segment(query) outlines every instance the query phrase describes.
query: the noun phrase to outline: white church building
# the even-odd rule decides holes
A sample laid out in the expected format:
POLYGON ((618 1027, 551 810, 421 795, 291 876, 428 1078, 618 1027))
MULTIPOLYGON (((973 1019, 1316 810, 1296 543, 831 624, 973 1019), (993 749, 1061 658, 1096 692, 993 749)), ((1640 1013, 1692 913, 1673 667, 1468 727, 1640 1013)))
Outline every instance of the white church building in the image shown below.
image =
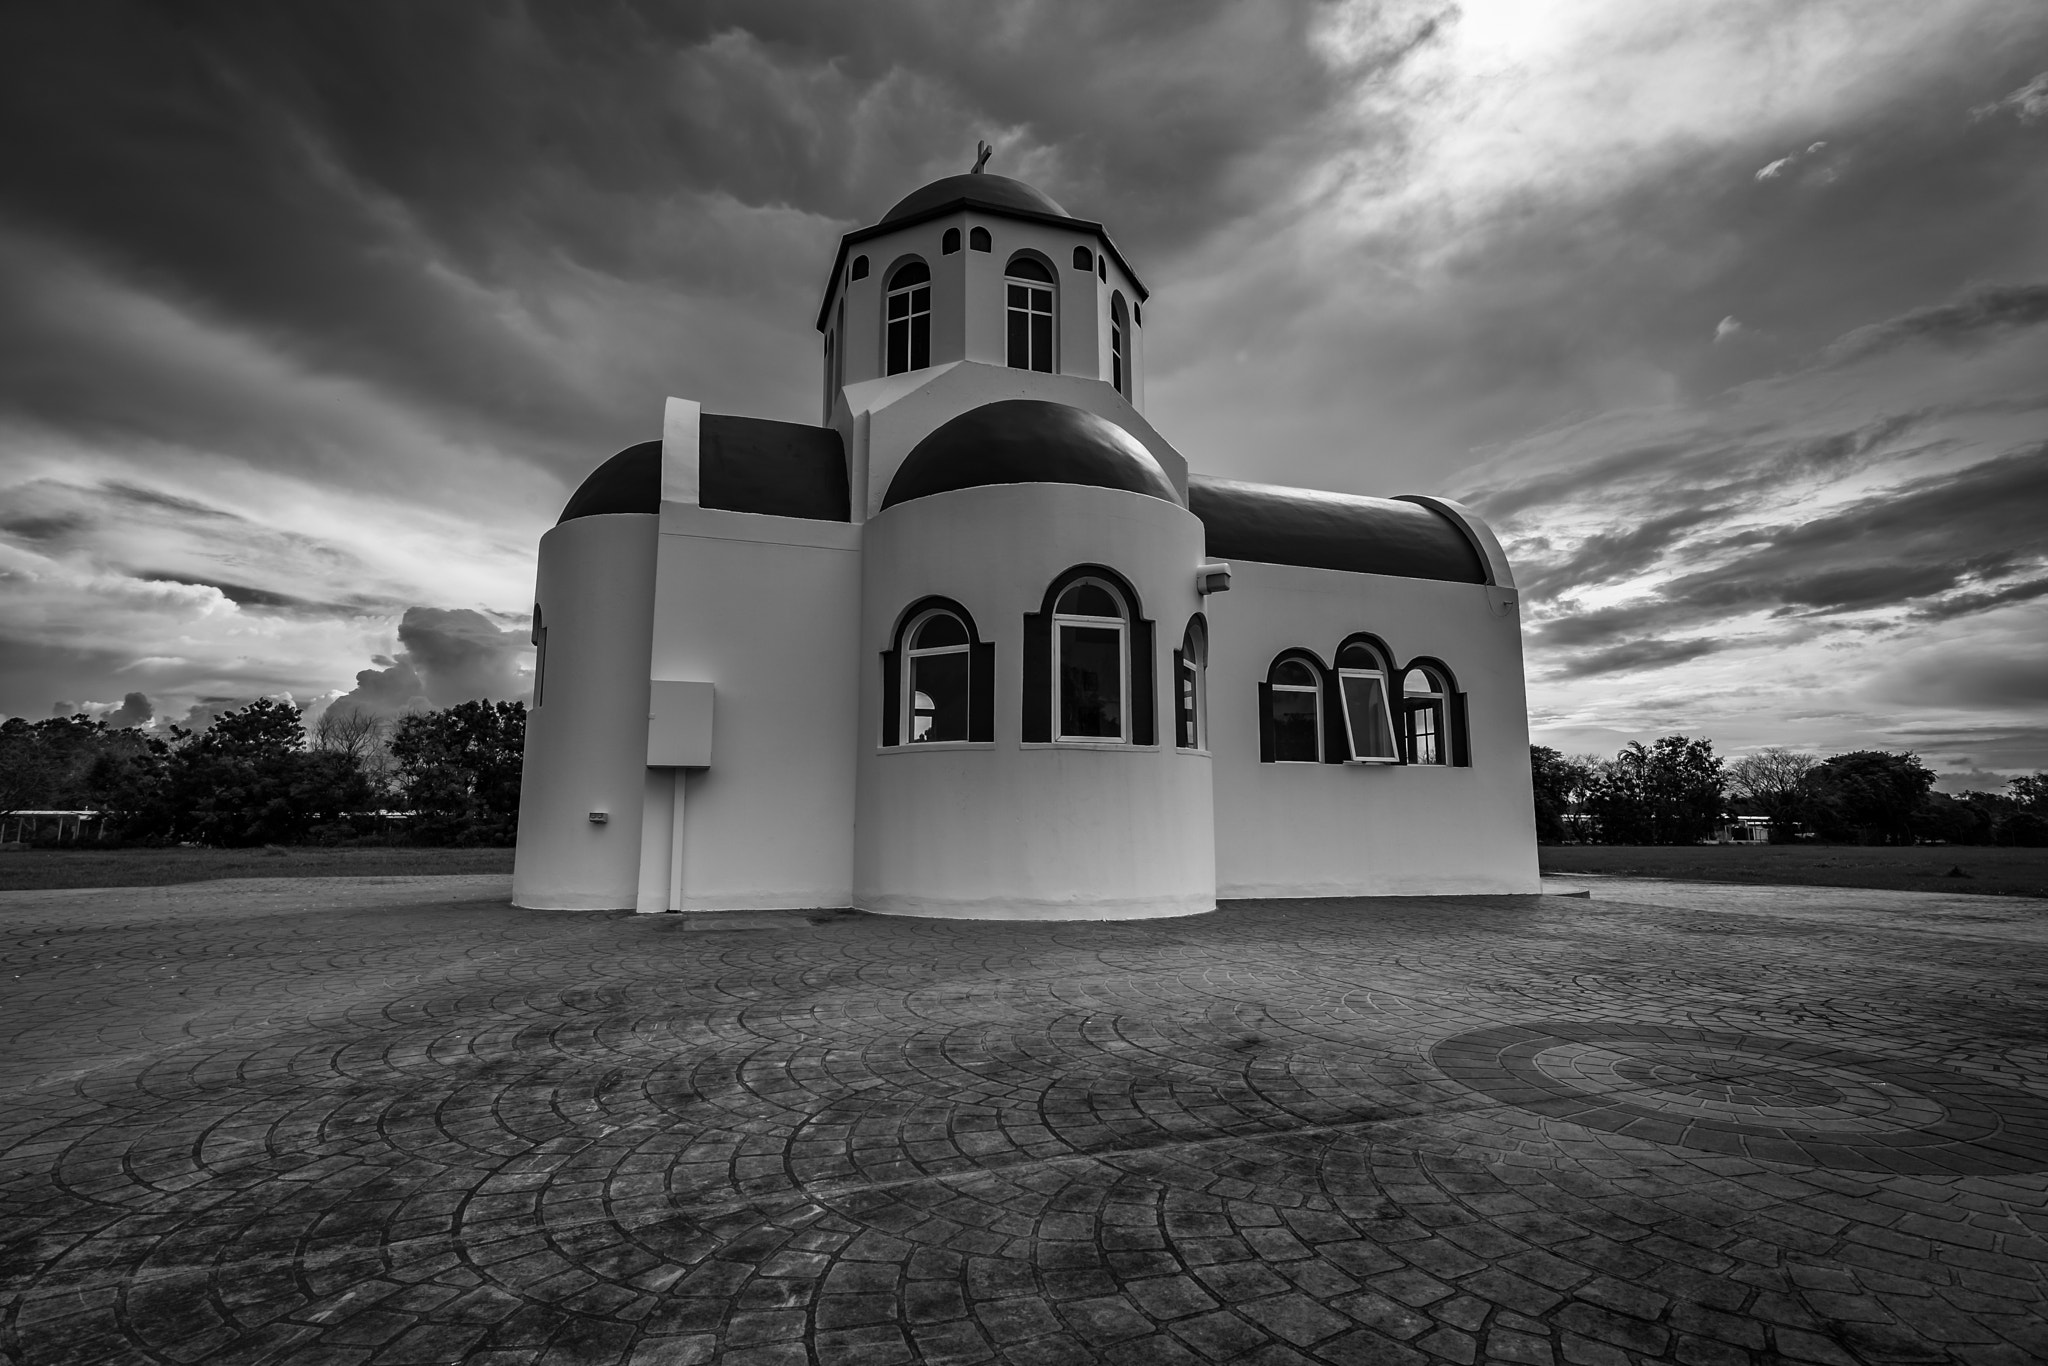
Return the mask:
POLYGON ((627 448, 591 472, 540 543, 533 633, 538 652, 525 758, 513 901, 522 907, 683 910, 853 907, 890 914, 1025 919, 1155 917, 1210 911, 1219 899, 1535 892, 1538 888, 1517 593, 1498 539, 1472 511, 1435 496, 1364 497, 1199 476, 1145 417, 1148 292, 1101 224, 1078 218, 1026 183, 979 171, 933 181, 840 242, 816 320, 824 342, 820 426, 723 415, 671 398, 658 439, 627 448))

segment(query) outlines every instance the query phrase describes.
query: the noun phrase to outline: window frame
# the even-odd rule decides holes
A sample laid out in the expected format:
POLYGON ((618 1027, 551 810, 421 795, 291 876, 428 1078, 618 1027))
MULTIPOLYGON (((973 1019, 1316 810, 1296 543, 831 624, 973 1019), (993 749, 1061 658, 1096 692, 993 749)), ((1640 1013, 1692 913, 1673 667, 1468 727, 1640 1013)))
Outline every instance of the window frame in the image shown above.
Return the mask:
POLYGON ((1132 387, 1129 360, 1129 331, 1128 314, 1123 297, 1119 291, 1112 294, 1110 306, 1110 349, 1113 388, 1128 400, 1131 396, 1132 387))
MULTIPOLYGON (((994 743, 996 660, 995 643, 981 637, 974 616, 961 602, 944 596, 926 594, 899 611, 881 654, 881 691, 875 715, 879 727, 878 752, 886 754, 966 748, 986 748, 994 743), (933 615, 950 615, 964 628, 968 643, 968 699, 967 732, 965 740, 909 741, 914 673, 908 657, 915 634, 933 615)), ((934 647, 929 653, 936 654, 953 647, 934 647)))
POLYGON ((1005 348, 1005 366, 1034 373, 1059 373, 1059 272, 1034 252, 1019 251, 1006 264, 1003 277, 1005 348), (1021 314, 1025 320, 1025 364, 1017 363, 1012 320, 1021 314), (1036 365, 1037 319, 1045 318, 1046 364, 1036 365), (1012 274, 1018 263, 1027 261, 1045 272, 1045 279, 1012 274), (1011 292, 1018 289, 1027 291, 1023 307, 1013 302, 1011 292), (1043 292, 1047 303, 1045 311, 1040 313, 1032 296, 1043 292))
POLYGON ((1316 657, 1305 649, 1294 648, 1281 652, 1269 666, 1261 700, 1265 713, 1262 721, 1271 738, 1264 761, 1276 764, 1323 764, 1326 760, 1328 725, 1324 680, 1327 672, 1316 657), (1273 698, 1282 692, 1290 694, 1308 694, 1313 700, 1316 727, 1313 757, 1308 759, 1279 758, 1277 729, 1273 698), (1312 682, 1308 685, 1278 682, 1281 669, 1289 664, 1299 664, 1309 672, 1312 682))
POLYGON ((1184 632, 1182 646, 1174 654, 1174 697, 1177 750, 1193 753, 1207 753, 1209 749, 1208 685, 1206 676, 1208 641, 1205 616, 1195 613, 1184 632))
POLYGON ((1404 763, 1419 767, 1452 767, 1450 725, 1449 721, 1451 689, 1436 669, 1426 664, 1412 663, 1402 671, 1402 727, 1400 735, 1404 763), (1433 713, 1435 724, 1431 737, 1436 758, 1418 759, 1414 718, 1424 713, 1433 713), (1419 674, 1433 686, 1425 692, 1414 694, 1408 692, 1407 684, 1410 677, 1419 674))
POLYGON ((1131 690, 1132 678, 1130 606, 1116 585, 1096 576, 1083 575, 1062 586, 1054 603, 1051 619, 1052 706, 1051 735, 1055 744, 1130 744, 1132 740, 1131 690), (1114 735, 1070 735, 1063 733, 1062 658, 1064 628, 1116 630, 1115 656, 1118 675, 1118 734, 1114 735), (1113 618, 1061 612, 1057 603, 1080 587, 1091 585, 1102 589, 1122 610, 1122 614, 1113 618))
POLYGON ((1355 635, 1341 644, 1336 657, 1337 698, 1344 720, 1345 763, 1366 765, 1400 765, 1404 763, 1402 729, 1396 725, 1392 704, 1391 681, 1397 675, 1390 665, 1391 654, 1375 641, 1355 635), (1343 682, 1350 678, 1376 678, 1379 682, 1380 709, 1392 753, 1382 755, 1361 753, 1357 726, 1352 715, 1351 697, 1343 682), (1345 660, 1354 651, 1364 652, 1375 667, 1364 668, 1345 660))
POLYGON ((895 264, 888 273, 883 294, 883 358, 885 375, 910 373, 931 366, 932 298, 933 277, 928 263, 913 255, 895 264), (896 364, 895 333, 900 323, 904 331, 904 365, 899 369, 896 364), (913 268, 923 270, 923 277, 898 284, 900 277, 913 268), (903 317, 892 316, 898 298, 906 299, 903 317), (920 340, 922 344, 922 364, 918 364, 920 340), (922 311, 917 307, 922 292, 922 311))
POLYGON ((974 693, 974 634, 967 622, 951 609, 934 605, 921 610, 903 630, 899 725, 900 745, 907 747, 969 742, 972 734, 971 717, 974 693), (963 733, 957 737, 924 740, 915 733, 916 707, 916 661, 947 655, 961 655, 968 666, 963 689, 963 733), (963 638, 958 644, 918 648, 914 642, 928 623, 939 617, 950 618, 959 627, 963 638))

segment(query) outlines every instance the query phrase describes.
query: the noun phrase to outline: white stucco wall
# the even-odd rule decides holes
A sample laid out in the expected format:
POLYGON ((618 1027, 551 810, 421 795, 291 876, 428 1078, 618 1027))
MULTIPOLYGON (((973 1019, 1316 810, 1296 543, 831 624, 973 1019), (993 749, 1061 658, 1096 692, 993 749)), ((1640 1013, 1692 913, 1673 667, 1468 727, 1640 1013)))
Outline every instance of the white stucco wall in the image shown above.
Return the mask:
POLYGON ((1513 606, 1496 613, 1496 590, 1478 586, 1234 561, 1231 591, 1205 599, 1210 628, 1209 711, 1215 765, 1218 895, 1225 898, 1530 893, 1538 891, 1519 620, 1513 606), (1397 667, 1421 655, 1440 657, 1467 696, 1472 763, 1470 768, 1259 763, 1258 691, 1274 656, 1292 645, 1311 649, 1328 665, 1341 639, 1360 630, 1377 634, 1395 654, 1397 667))
MULTIPOLYGON (((860 618, 860 526, 662 504, 658 553, 648 571, 652 592, 652 646, 646 658, 653 678, 711 683, 715 696, 711 765, 685 771, 683 909, 806 908, 848 905, 852 893, 858 631, 860 618)), ((666 909, 671 771, 650 769, 649 801, 658 808, 639 867, 640 908, 666 909)))
POLYGON ((548 635, 541 703, 529 711, 513 887, 514 905, 555 909, 623 909, 635 905, 644 791, 650 621, 652 617, 657 518, 643 513, 582 517, 550 529, 541 539, 536 594, 548 635), (594 810, 608 814, 603 825, 588 820, 594 810))
POLYGON ((866 527, 859 675, 859 817, 856 829, 854 905, 886 913, 992 918, 1104 918, 1186 914, 1214 905, 1214 824, 1208 756, 1178 753, 1173 746, 1171 654, 1199 603, 1193 576, 1204 545, 1200 522, 1180 506, 1136 494, 1066 485, 1032 484, 969 489, 904 503, 879 514, 866 527), (1021 739, 1023 616, 1039 610, 1050 580, 1079 562, 1109 565, 1131 581, 1156 629, 1153 663, 1159 744, 1101 749, 1023 743, 1021 739), (953 598, 970 612, 982 639, 995 642, 994 739, 986 745, 881 747, 882 655, 901 611, 927 594, 953 598))

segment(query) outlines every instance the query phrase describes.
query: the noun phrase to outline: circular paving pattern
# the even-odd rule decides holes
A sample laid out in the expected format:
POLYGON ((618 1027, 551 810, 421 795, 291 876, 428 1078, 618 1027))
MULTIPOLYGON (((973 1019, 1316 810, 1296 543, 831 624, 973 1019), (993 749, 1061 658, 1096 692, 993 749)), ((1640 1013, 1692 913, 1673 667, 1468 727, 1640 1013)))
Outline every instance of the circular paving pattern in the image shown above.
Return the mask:
POLYGON ((2048 1169, 2048 1117, 2036 1096, 1933 1066, 1766 1035, 1645 1024, 1546 1022, 1473 1030, 1442 1040, 1431 1049, 1431 1060, 1446 1074, 1474 1090, 1528 1111, 1601 1131, 1754 1159, 1858 1171, 1944 1176, 1985 1168, 2014 1174, 2048 1169))

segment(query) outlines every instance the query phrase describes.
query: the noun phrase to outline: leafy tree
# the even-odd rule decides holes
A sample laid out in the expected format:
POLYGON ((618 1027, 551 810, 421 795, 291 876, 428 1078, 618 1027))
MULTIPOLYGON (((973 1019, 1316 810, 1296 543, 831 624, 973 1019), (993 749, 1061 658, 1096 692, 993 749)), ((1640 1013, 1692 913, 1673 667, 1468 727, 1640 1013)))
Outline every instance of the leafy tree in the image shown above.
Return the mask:
POLYGON ((1812 769, 1804 783, 1804 809, 1824 838, 1862 843, 1909 844, 1913 842, 1913 820, 1924 808, 1935 776, 1914 754, 1866 750, 1831 756, 1812 769))
POLYGON ((16 716, 0 724, 0 817, 11 816, 23 810, 48 809, 47 797, 54 785, 57 772, 54 754, 35 725, 16 716))
POLYGON ((1560 843, 1582 837, 1565 818, 1580 812, 1597 770, 1597 761, 1588 756, 1568 756, 1550 747, 1530 746, 1537 837, 1540 842, 1560 843))
POLYGON ((1725 783, 1722 761, 1713 755, 1712 742, 1670 734, 1645 747, 1639 741, 1628 744, 1597 775, 1586 801, 1586 810, 1593 818, 1604 842, 1612 844, 1685 844, 1710 835, 1721 813, 1725 783))
POLYGON ((1774 838, 1799 823, 1805 777, 1819 762, 1817 755, 1770 746, 1734 761, 1727 768, 1728 786, 1734 795, 1755 805, 1758 814, 1770 818, 1774 838))
POLYGON ((413 813, 412 834, 423 843, 510 844, 515 840, 527 713, 524 702, 491 703, 487 700, 464 702, 440 711, 405 716, 397 722, 390 744, 399 786, 413 813))
POLYGON ((2006 799, 2012 808, 2000 826, 1999 843, 2027 847, 2048 847, 2048 772, 2037 772, 2010 780, 2006 799))

